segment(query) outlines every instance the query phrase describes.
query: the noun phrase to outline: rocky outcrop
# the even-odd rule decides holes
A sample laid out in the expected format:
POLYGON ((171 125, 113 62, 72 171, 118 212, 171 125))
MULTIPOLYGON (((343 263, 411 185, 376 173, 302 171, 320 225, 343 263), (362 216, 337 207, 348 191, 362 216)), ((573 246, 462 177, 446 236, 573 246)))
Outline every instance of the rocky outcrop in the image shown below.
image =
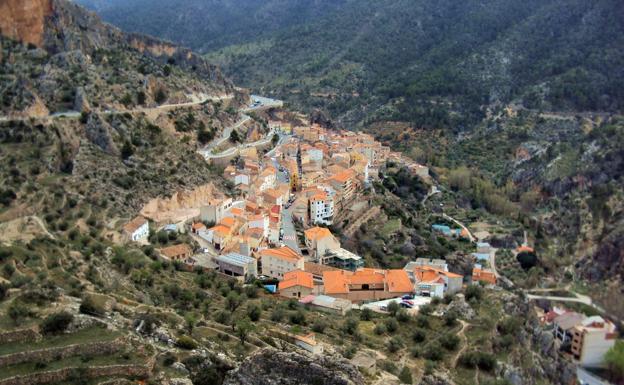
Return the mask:
POLYGON ((219 69, 188 49, 177 46, 172 43, 141 34, 127 34, 117 28, 105 23, 95 14, 68 0, 3 0, 0 4, 0 32, 4 35, 21 42, 33 44, 53 54, 62 52, 79 51, 89 55, 100 49, 125 48, 135 50, 149 56, 163 64, 168 63, 179 66, 188 71, 195 72, 203 78, 226 86, 228 92, 233 92, 234 87, 224 77, 219 69))
POLYGON ((114 129, 97 114, 92 114, 89 118, 85 127, 87 139, 107 153, 113 155, 118 153, 117 147, 113 139, 111 131, 114 129))
POLYGON ((422 385, 451 385, 455 383, 445 374, 441 373, 437 373, 433 374, 424 376, 419 384, 422 385))
POLYGON ((41 47, 43 45, 45 20, 52 12, 52 0, 4 0, 0 2, 0 33, 15 40, 41 47))
POLYGON ((350 363, 342 358, 324 356, 316 358, 311 358, 295 352, 283 352, 272 349, 262 349, 248 358, 238 368, 227 374, 223 385, 304 385, 308 384, 343 385, 357 385, 364 384, 364 379, 357 369, 350 363))
POLYGON ((83 112, 89 112, 91 109, 87 96, 87 95, 83 87, 80 87, 76 90, 74 102, 74 108, 73 106, 74 111, 83 112))

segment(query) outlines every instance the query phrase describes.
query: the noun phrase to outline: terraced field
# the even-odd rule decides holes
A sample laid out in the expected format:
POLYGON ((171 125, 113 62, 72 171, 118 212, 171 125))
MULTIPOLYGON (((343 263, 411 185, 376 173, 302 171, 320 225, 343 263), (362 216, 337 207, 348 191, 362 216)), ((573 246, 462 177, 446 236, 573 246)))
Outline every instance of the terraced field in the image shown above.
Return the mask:
POLYGON ((122 337, 122 333, 99 326, 92 326, 74 332, 51 336, 40 335, 40 339, 34 342, 22 341, 18 340, 0 344, 0 385, 29 384, 43 384, 64 382, 73 383, 78 379, 85 383, 100 378, 112 379, 117 378, 143 378, 151 371, 152 351, 134 342, 122 337))

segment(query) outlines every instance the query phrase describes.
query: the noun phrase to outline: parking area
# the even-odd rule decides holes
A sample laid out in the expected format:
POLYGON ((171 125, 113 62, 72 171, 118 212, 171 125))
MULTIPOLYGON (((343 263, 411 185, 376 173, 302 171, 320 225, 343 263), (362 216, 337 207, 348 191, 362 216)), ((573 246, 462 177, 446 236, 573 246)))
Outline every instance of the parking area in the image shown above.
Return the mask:
MULTIPOLYGON (((360 309, 367 308, 371 309, 373 311, 381 313, 387 313, 385 309, 386 309, 389 304, 394 301, 400 304, 404 300, 400 297, 396 297, 398 298, 393 298, 364 304, 360 305, 360 309)), ((411 314, 417 314, 419 307, 431 303, 431 297, 415 296, 410 300, 413 304, 413 308, 406 308, 407 312, 411 314)))

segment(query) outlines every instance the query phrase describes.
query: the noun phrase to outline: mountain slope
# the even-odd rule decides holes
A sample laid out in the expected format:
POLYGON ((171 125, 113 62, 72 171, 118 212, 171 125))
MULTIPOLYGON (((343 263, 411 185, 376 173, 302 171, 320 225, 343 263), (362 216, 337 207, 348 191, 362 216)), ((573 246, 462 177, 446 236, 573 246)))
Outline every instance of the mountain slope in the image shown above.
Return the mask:
MULTIPOLYGON (((312 2, 318 8, 326 8, 322 14, 311 15, 295 7, 276 12, 276 27, 249 35, 221 32, 237 44, 209 54, 238 84, 275 93, 304 107, 323 107, 346 122, 353 123, 382 119, 410 121, 421 127, 469 128, 484 116, 485 108, 516 101, 529 107, 550 110, 595 110, 620 111, 624 106, 623 83, 624 12, 616 0, 588 2, 578 0, 518 1, 500 0, 458 2, 445 0, 436 2, 418 1, 345 1, 334 7, 331 1, 312 2)), ((193 40, 181 40, 198 48, 203 41, 223 38, 206 32, 164 5, 159 17, 175 20, 171 24, 154 23, 150 33, 171 38, 168 25, 184 26, 185 30, 192 29, 193 40)), ((148 14, 150 7, 138 7, 136 1, 125 5, 113 5, 102 11, 110 21, 131 29, 145 30, 143 23, 129 20, 155 20, 148 14)), ((257 30, 224 4, 215 4, 214 9, 196 9, 197 14, 233 24, 240 29, 257 30)), ((264 9, 273 9, 280 1, 264 1, 261 9, 255 1, 236 2, 262 21, 264 9)))

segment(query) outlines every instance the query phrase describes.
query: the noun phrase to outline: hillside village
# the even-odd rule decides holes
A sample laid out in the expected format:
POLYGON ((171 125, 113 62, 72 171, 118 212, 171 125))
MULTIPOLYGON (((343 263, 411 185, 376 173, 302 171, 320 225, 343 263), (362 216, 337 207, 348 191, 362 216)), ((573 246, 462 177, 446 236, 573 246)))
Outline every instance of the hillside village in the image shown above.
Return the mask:
MULTIPOLYGON (((406 309, 407 313, 417 315, 420 307, 461 293, 470 285, 496 287, 501 278, 505 287, 513 286, 512 282, 498 273, 493 265, 497 249, 470 232, 467 227, 444 214, 447 223, 456 222, 456 227, 445 224, 431 224, 431 231, 441 237, 472 243, 474 266, 470 277, 452 272, 444 259, 420 258, 410 261, 401 269, 385 269, 367 265, 363 257, 343 247, 332 231, 335 226, 348 227, 350 220, 360 224, 374 218, 367 213, 372 209, 367 200, 388 164, 403 168, 430 185, 430 194, 439 192, 429 175, 429 169, 382 144, 366 133, 329 129, 316 124, 293 126, 288 120, 268 120, 269 136, 274 135, 273 146, 261 148, 243 143, 223 157, 206 156, 206 160, 221 167, 223 176, 233 187, 234 195, 210 199, 194 210, 200 214, 177 223, 154 223, 139 215, 123 227, 123 234, 126 241, 145 244, 154 232, 188 233, 193 241, 158 249, 160 257, 189 271, 212 271, 245 284, 261 284, 268 294, 287 300, 296 300, 301 306, 345 317, 353 309, 367 309, 387 315, 393 306, 406 309)), ((617 336, 615 324, 599 316, 587 316, 564 307, 543 308, 536 305, 534 310, 544 328, 558 340, 566 357, 584 367, 601 367, 605 353, 614 346, 617 336)), ((312 335, 294 336, 299 347, 315 354, 323 351, 312 335)), ((512 254, 535 253, 526 240, 512 254)))
MULTIPOLYGON (((557 229, 543 230, 526 211, 515 211, 516 203, 532 203, 518 195, 514 183, 496 188, 466 168, 444 164, 409 149, 416 141, 436 153, 438 138, 410 136, 418 128, 399 122, 379 121, 374 132, 349 123, 338 128, 324 110, 297 112, 289 102, 250 94, 251 90, 235 86, 202 56, 156 38, 121 32, 70 0, 8 0, 0 3, 0 78, 6 80, 0 112, 0 252, 0 385, 257 385, 396 385, 405 384, 436 385, 604 385, 608 379, 618 385, 624 380, 624 346, 620 316, 599 296, 571 269, 547 259, 557 229), (476 203, 492 194, 503 210, 496 212, 476 203)), ((339 94, 316 94, 339 99, 339 94)))

